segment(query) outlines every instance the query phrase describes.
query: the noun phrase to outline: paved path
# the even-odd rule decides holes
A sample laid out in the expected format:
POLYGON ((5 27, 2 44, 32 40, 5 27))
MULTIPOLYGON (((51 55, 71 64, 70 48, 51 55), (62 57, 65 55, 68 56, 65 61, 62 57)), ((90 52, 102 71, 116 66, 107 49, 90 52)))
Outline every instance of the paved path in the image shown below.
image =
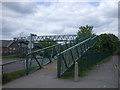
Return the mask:
MULTIPOLYGON (((56 78, 56 70, 54 70, 42 69, 29 75, 15 80, 4 85, 3 84, 3 88, 117 88, 118 86, 118 71, 115 67, 115 64, 118 64, 118 56, 113 56, 111 60, 108 62, 104 64, 100 65, 94 70, 89 73, 88 76, 81 78, 79 78, 79 81, 75 82, 73 79, 71 80, 60 79, 56 78)), ((56 68, 55 63, 54 65, 49 65, 51 66, 55 66, 56 68)))

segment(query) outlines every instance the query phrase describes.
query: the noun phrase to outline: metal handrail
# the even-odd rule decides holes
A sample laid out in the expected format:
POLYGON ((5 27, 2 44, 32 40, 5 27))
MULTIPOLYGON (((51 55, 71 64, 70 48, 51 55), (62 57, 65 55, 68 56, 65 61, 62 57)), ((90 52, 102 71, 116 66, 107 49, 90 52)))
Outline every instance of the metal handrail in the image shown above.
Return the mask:
POLYGON ((57 70, 58 72, 57 71, 58 75, 57 73, 58 77, 59 79, 61 75, 67 70, 69 69, 67 68, 70 68, 78 59, 79 61, 79 57, 80 59, 83 54, 84 53, 90 48, 94 45, 95 41, 95 39, 98 37, 96 36, 92 38, 91 37, 86 39, 83 41, 67 49, 63 51, 58 54, 57 55, 58 62, 57 63, 57 68, 60 68, 57 70), (85 49, 83 50, 78 50, 78 47, 81 47, 82 45, 82 49, 85 49), (70 56, 69 56, 65 56, 68 55, 71 54, 70 56), (67 58, 69 57, 69 59, 67 58), (64 66, 64 70, 63 68, 64 66), (65 64, 62 64, 63 63, 65 64))
POLYGON ((58 55, 62 54, 73 48, 75 48, 75 47, 80 45, 81 44, 82 44, 87 41, 91 39, 91 37, 87 39, 71 47, 57 54, 58 55))
POLYGON ((27 54, 27 55, 34 54, 41 51, 51 48, 62 44, 57 44, 55 45, 49 46, 42 49, 37 50, 32 52, 32 53, 27 54))

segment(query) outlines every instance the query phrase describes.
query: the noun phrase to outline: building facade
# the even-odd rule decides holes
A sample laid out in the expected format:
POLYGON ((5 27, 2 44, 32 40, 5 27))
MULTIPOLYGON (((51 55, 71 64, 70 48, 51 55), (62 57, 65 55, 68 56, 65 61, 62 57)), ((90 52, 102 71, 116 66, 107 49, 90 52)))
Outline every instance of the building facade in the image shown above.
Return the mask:
POLYGON ((27 45, 20 43, 22 44, 18 43, 20 44, 15 43, 13 40, 0 40, 1 46, 0 44, 0 49, 2 50, 0 50, 2 55, 8 55, 21 53, 20 54, 26 53, 28 49, 27 45))

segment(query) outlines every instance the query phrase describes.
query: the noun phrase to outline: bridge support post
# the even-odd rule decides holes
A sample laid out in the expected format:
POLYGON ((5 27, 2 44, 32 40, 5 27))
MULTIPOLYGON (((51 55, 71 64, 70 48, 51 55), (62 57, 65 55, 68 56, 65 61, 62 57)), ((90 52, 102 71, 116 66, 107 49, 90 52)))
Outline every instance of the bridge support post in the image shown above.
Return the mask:
POLYGON ((57 56, 57 77, 60 78, 61 74, 61 56, 60 56, 59 60, 57 56))
POLYGON ((78 81, 78 62, 76 62, 75 65, 74 77, 74 81, 78 81))

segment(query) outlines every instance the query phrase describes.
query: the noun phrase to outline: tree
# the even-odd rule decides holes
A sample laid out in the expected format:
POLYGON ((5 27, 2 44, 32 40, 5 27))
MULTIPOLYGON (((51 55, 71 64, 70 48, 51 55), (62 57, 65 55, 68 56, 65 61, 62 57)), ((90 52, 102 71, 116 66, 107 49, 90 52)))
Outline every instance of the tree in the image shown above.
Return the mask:
POLYGON ((83 26, 79 27, 79 30, 77 34, 77 38, 81 38, 87 36, 95 36, 95 34, 93 34, 92 29, 93 31, 93 26, 91 26, 85 25, 87 26, 83 26))
POLYGON ((120 42, 118 38, 118 37, 113 34, 102 34, 98 36, 98 40, 95 46, 96 48, 97 46, 100 50, 101 51, 108 52, 112 53, 117 50, 120 44, 120 42))

